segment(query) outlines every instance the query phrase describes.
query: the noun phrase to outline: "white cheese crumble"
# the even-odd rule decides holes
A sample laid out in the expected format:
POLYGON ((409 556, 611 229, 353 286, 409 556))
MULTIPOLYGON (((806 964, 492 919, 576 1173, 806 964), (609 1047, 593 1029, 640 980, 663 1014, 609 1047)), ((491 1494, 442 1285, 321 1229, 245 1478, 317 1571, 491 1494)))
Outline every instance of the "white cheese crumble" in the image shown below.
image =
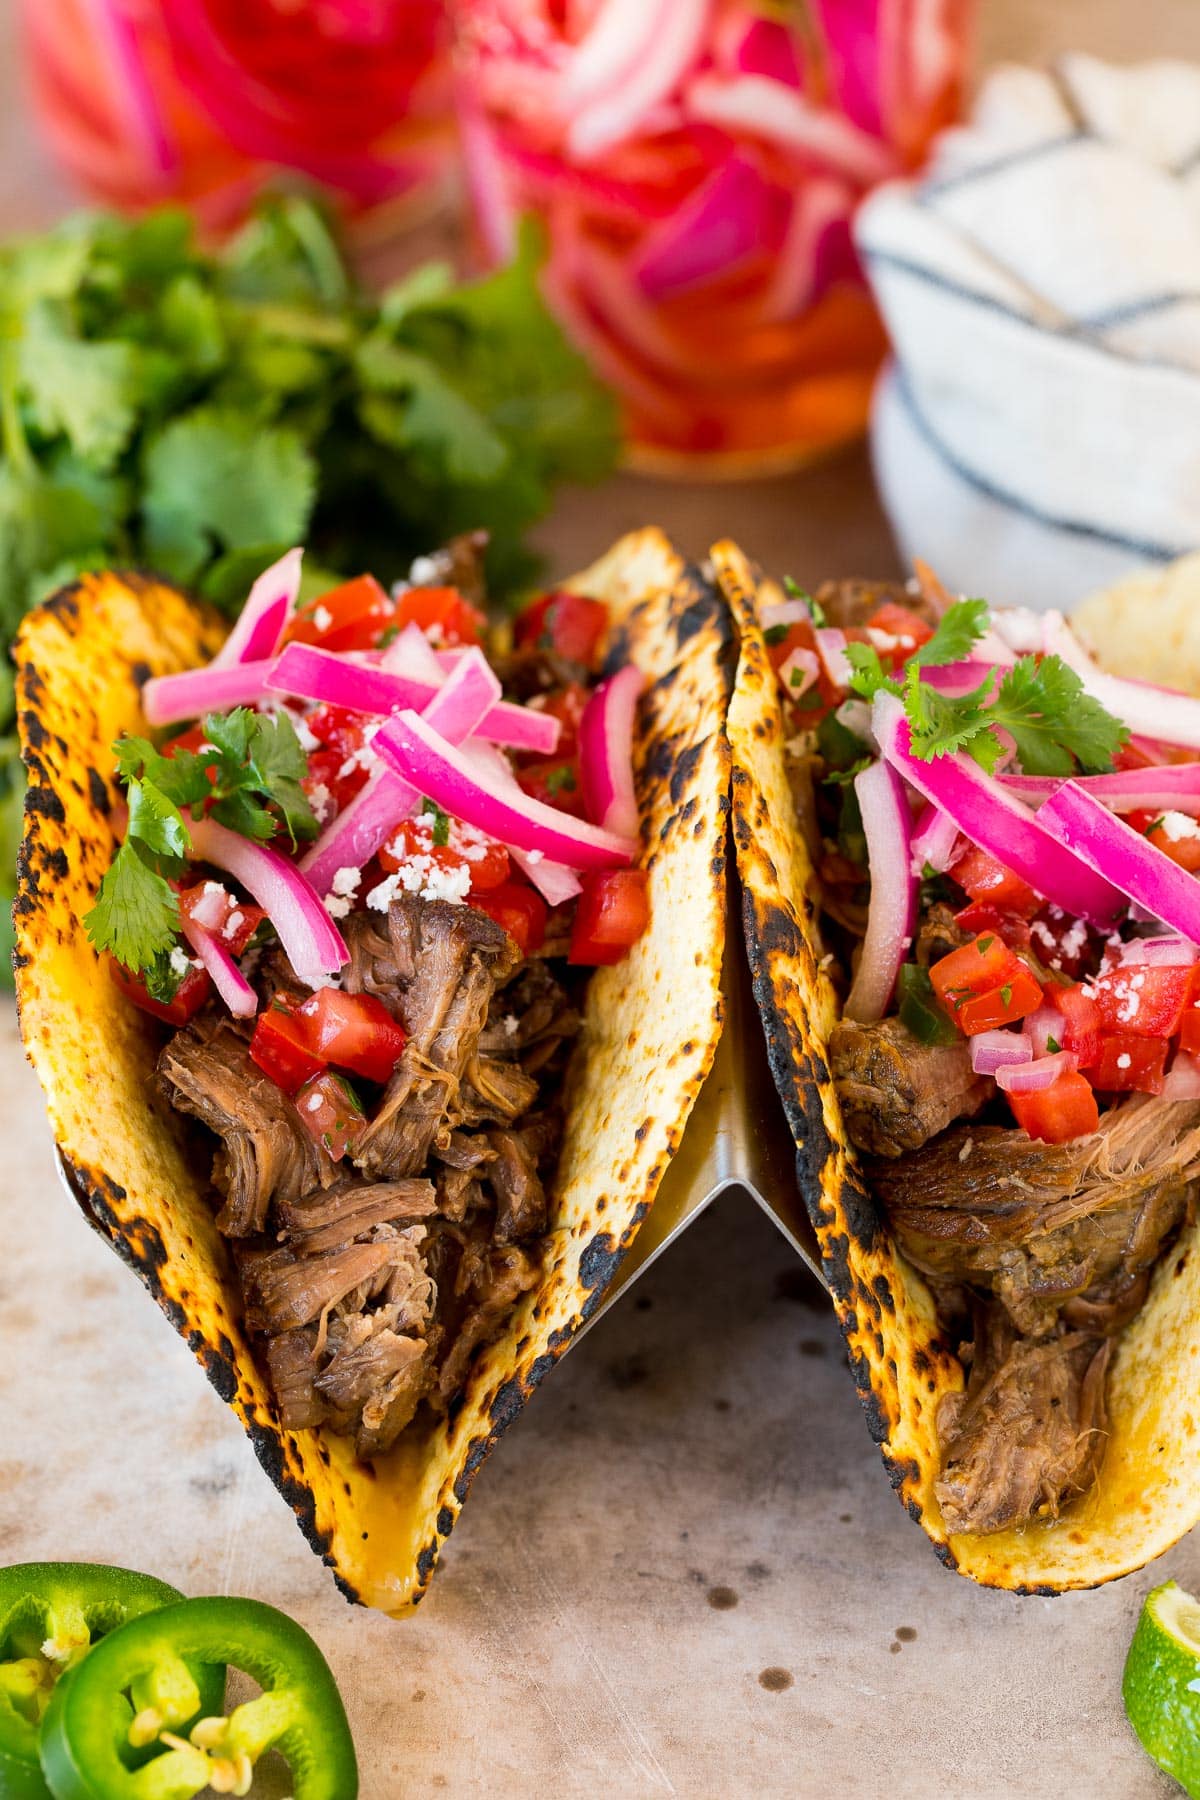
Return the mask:
POLYGON ((427 555, 418 555, 411 563, 408 583, 397 584, 402 590, 409 586, 428 586, 438 584, 439 566, 435 558, 427 555))
POLYGON ((305 1102, 306 1111, 314 1113, 321 1108, 323 1097, 319 1091, 311 1094, 305 1102))
POLYGON ((301 715, 290 715, 297 739, 302 749, 307 753, 311 753, 318 748, 320 741, 310 729, 306 719, 301 715))
POLYGON ((503 1021, 503 1028, 507 1036, 512 1037, 518 1033, 520 1028, 520 1021, 516 1015, 509 1014, 504 1016, 503 1021))
POLYGON ((915 640, 910 634, 895 635, 877 627, 867 626, 867 635, 871 643, 877 650, 888 652, 900 649, 908 650, 914 648, 915 640))
POLYGON ((229 915, 223 928, 222 935, 227 939, 234 938, 244 922, 244 914, 240 910, 235 909, 229 915))
POLYGON ((324 903, 327 911, 333 919, 345 917, 350 911, 361 880, 361 872, 351 865, 337 870, 333 877, 330 894, 326 898, 324 903))
POLYGON ((1128 1069, 1131 1065, 1131 1055, 1128 1053, 1122 1053, 1117 1056, 1116 1063, 1117 1067, 1123 1070, 1128 1069))
POLYGON ((323 605, 318 605, 314 610, 312 617, 314 625, 319 632, 323 633, 329 630, 333 623, 332 613, 323 605))
POLYGON ((172 948, 169 957, 169 966, 172 974, 181 979, 186 976, 191 966, 191 961, 184 950, 178 945, 172 948))
POLYGON ((1170 841, 1175 842, 1200 836, 1200 826, 1195 818, 1176 810, 1170 810, 1163 813, 1159 822, 1159 827, 1170 841))
POLYGON ((448 869, 439 865, 428 855, 417 853, 410 857, 392 874, 388 876, 367 894, 367 905, 373 909, 385 913, 398 892, 412 893, 429 900, 442 899, 455 904, 462 903, 470 889, 470 870, 466 865, 448 869))
POLYGON ((323 824, 328 821, 335 809, 332 793, 324 783, 314 783, 307 793, 311 808, 319 823, 323 824))

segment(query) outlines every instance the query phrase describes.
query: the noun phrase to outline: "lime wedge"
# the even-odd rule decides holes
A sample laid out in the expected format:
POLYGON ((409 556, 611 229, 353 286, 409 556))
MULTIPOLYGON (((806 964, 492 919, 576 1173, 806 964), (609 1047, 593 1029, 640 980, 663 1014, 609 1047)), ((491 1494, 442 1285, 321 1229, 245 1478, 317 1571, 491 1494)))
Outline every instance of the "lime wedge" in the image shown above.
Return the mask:
POLYGON ((1192 1800, 1200 1800, 1200 1602, 1171 1581, 1155 1589, 1146 1597, 1124 1668, 1122 1693, 1129 1722, 1149 1756, 1180 1783, 1192 1800))

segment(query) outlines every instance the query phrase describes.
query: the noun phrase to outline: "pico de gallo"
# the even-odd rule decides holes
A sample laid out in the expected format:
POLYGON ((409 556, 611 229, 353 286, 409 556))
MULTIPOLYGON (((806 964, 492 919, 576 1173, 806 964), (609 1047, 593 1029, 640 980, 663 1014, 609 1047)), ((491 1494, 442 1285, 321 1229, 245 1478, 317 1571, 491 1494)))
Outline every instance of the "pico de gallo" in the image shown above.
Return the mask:
POLYGON ((990 1533, 1053 1517, 1094 1482, 1107 1436, 1107 1371, 1114 1341, 1144 1303, 1156 1266, 1196 1206, 1200 1173, 1200 700, 1107 674, 1060 614, 991 610, 982 600, 951 600, 927 569, 905 590, 844 581, 763 605, 760 617, 783 699, 789 777, 822 894, 822 964, 843 992, 842 1015, 825 1045, 843 1124, 882 1220, 906 1258, 928 1280, 946 1343, 962 1346, 963 1392, 946 1394, 936 1416, 942 1463, 934 1491, 947 1533, 990 1533))
POLYGON ((589 970, 624 958, 649 924, 648 886, 639 851, 631 746, 643 677, 632 664, 600 676, 610 623, 604 603, 566 590, 542 596, 515 622, 512 647, 489 658, 485 615, 457 586, 422 579, 387 590, 366 574, 300 605, 300 551, 292 551, 257 581, 231 634, 209 666, 147 680, 141 702, 156 739, 126 736, 115 747, 126 829, 86 925, 124 995, 176 1031, 160 1056, 159 1075, 173 1105, 200 1118, 223 1141, 214 1166, 219 1228, 234 1242, 251 1327, 263 1340, 285 1422, 353 1431, 364 1457, 386 1450, 420 1404, 448 1405, 473 1350, 499 1330, 507 1309, 534 1280, 560 1123, 556 1091, 578 1019, 576 987, 589 970))

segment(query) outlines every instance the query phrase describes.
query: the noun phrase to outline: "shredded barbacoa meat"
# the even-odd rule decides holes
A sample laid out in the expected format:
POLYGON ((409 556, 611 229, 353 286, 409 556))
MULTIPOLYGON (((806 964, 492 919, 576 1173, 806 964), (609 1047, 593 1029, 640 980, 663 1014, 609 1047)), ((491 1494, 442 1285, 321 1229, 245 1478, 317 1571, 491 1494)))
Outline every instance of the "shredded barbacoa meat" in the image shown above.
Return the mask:
POLYGON ((950 1532, 990 1532, 1056 1513, 1093 1482, 1105 1442, 1105 1379, 1111 1338, 1131 1320, 1145 1298, 1153 1265, 1194 1209, 1200 1172, 1200 1104, 1132 1095, 1104 1112, 1097 1133, 1062 1144, 1046 1144, 1013 1127, 952 1123, 984 1105, 970 1072, 969 1045, 923 1046, 894 1018, 869 1027, 843 1023, 832 1036, 832 1064, 850 1135, 866 1155, 865 1170, 906 1257, 929 1277, 946 1321, 972 1300, 977 1323, 966 1394, 944 1403, 938 1423, 944 1467, 936 1492, 950 1532))
MULTIPOLYGON (((536 1284, 547 1217, 546 1185, 556 1159, 561 1125, 552 1099, 580 1020, 543 960, 521 964, 513 941, 485 915, 471 908, 404 895, 386 916, 355 912, 344 923, 350 962, 342 977, 346 990, 374 994, 405 1027, 408 1044, 351 1155, 337 1164, 306 1130, 292 1102, 248 1058, 249 1028, 211 1007, 172 1037, 159 1058, 160 1079, 170 1101, 217 1134, 212 1180, 222 1199, 217 1226, 233 1243, 249 1328, 260 1339, 282 1421, 292 1430, 322 1425, 353 1437, 360 1457, 386 1453, 423 1405, 442 1411, 462 1385, 475 1353, 500 1333, 522 1295, 536 1284)), ((281 951, 260 958, 255 978, 264 1005, 279 992, 302 997, 281 951)))

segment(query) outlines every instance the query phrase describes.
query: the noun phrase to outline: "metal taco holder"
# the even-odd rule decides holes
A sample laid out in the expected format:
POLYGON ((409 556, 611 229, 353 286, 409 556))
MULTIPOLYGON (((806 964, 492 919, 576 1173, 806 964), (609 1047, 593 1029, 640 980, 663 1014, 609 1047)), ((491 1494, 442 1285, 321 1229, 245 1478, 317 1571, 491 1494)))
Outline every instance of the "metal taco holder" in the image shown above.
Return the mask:
POLYGON ((666 1172, 653 1205, 595 1313, 576 1336, 575 1342, 624 1295, 637 1279, 717 1198, 731 1190, 742 1190, 765 1211, 813 1275, 825 1286, 820 1251, 796 1177, 796 1149, 768 1063, 764 1033, 753 993, 741 927, 741 892, 729 843, 728 923, 721 982, 726 1015, 712 1068, 695 1103, 681 1143, 666 1172))

